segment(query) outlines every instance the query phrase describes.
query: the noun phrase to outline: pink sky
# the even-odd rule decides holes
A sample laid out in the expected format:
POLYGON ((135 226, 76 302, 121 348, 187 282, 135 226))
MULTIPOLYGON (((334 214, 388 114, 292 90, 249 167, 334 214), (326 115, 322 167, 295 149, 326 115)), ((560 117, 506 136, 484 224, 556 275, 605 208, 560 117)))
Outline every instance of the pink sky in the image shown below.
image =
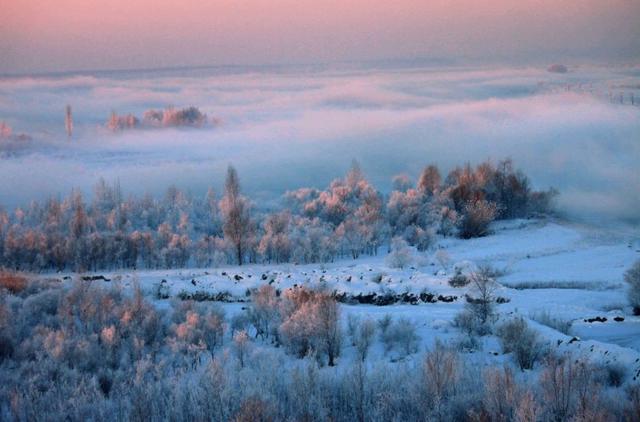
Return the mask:
POLYGON ((191 65, 290 63, 323 62, 396 58, 449 58, 459 60, 545 61, 563 58, 633 60, 640 58, 640 0, 494 0, 490 1, 468 0, 210 0, 0 0, 3 4, 0 20, 0 72, 34 72, 55 70, 152 67, 191 65))

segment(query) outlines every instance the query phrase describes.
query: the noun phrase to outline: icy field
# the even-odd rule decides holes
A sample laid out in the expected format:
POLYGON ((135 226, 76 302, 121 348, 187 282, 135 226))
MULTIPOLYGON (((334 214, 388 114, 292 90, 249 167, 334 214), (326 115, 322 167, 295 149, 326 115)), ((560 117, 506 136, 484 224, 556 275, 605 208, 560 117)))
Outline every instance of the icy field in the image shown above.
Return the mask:
MULTIPOLYGON (((87 274, 83 277, 104 276, 109 282, 128 288, 137 280, 145 294, 161 308, 174 298, 194 298, 202 300, 219 300, 229 317, 246 308, 250 289, 268 283, 281 290, 300 285, 324 286, 342 297, 341 314, 345 324, 350 313, 379 319, 386 314, 410 319, 416 323, 422 344, 421 350, 431 347, 436 338, 452 342, 461 335, 451 322, 463 307, 469 287, 455 288, 447 282, 456 272, 467 273, 482 265, 490 265, 496 272, 499 285, 495 295, 505 302, 496 306, 501 319, 514 313, 524 316, 554 348, 576 352, 596 361, 620 363, 629 369, 634 381, 640 379, 640 317, 633 316, 627 302, 623 274, 640 255, 640 239, 637 233, 599 229, 551 220, 517 220, 495 223, 493 235, 472 240, 440 239, 436 248, 428 253, 414 252, 413 264, 404 269, 392 269, 385 263, 386 249, 377 257, 342 261, 321 265, 253 265, 207 269, 169 270, 87 274), (558 320, 572 323, 568 335, 535 321, 545 313, 558 320), (597 317, 606 318, 604 322, 586 320, 597 317)), ((497 338, 489 336, 481 338, 483 344, 478 358, 491 363, 503 359, 497 338)), ((378 344, 371 354, 376 357, 383 357, 382 346, 378 344)), ((354 354, 351 346, 347 346, 341 360, 354 354)), ((68 280, 71 276, 60 275, 68 280)))

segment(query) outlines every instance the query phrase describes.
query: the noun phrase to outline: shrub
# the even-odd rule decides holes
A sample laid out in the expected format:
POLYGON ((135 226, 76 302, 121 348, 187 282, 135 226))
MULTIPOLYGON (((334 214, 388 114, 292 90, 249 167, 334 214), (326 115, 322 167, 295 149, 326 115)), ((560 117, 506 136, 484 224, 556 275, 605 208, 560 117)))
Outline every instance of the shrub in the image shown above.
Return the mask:
POLYGON ((235 333, 233 337, 233 348, 235 352, 241 367, 244 367, 247 354, 250 347, 250 340, 246 330, 242 330, 235 333))
POLYGON ((396 349, 400 353, 401 357, 417 352, 419 338, 416 332, 416 327, 412 322, 405 318, 401 318, 394 322, 390 323, 388 327, 381 332, 382 340, 384 344, 386 352, 396 349))
POLYGON ((635 315, 640 315, 640 260, 638 260, 625 272, 624 277, 625 282, 629 284, 628 297, 630 303, 633 308, 635 315))
POLYGON ((594 394, 596 386, 593 379, 593 367, 580 360, 576 360, 571 356, 549 356, 546 361, 539 382, 543 395, 547 416, 546 420, 564 421, 568 420, 570 416, 575 414, 577 420, 608 420, 594 417, 598 406, 598 396, 594 394))
POLYGON ((530 318, 541 324, 545 325, 558 331, 566 335, 570 335, 572 323, 573 322, 554 317, 547 311, 544 311, 539 313, 534 313, 530 318))
POLYGON ((509 421, 516 420, 516 410, 518 395, 518 386, 513 373, 510 367, 505 365, 503 368, 490 368, 484 371, 483 377, 484 385, 484 397, 483 402, 485 410, 487 411, 492 421, 509 421))
POLYGON ((450 278, 448 282, 450 286, 458 288, 463 287, 469 284, 470 282, 469 278, 460 272, 456 272, 452 278, 450 278))
POLYGON ((430 398, 431 404, 435 409, 436 415, 438 419, 442 419, 442 405, 448 397, 456 392, 457 382, 460 376, 459 369, 459 361, 457 353, 445 347, 440 341, 436 341, 434 348, 426 354, 423 363, 423 368, 425 388, 428 397, 430 398))
POLYGON ((377 321, 378 326, 380 330, 381 337, 385 335, 390 326, 392 322, 392 318, 390 314, 385 314, 382 318, 377 321))
POLYGON ((617 362, 614 362, 603 365, 602 369, 605 383, 610 386, 615 387, 619 387, 623 384, 627 374, 627 368, 623 365, 617 362))
POLYGON ((27 278, 17 273, 5 271, 1 271, 0 274, 0 289, 7 289, 10 293, 15 294, 22 292, 27 286, 28 282, 27 278))
POLYGON ((481 349, 482 345, 478 340, 476 336, 472 334, 467 334, 461 336, 456 340, 455 345, 459 352, 471 352, 476 351, 481 349))
POLYGON ((542 353, 542 346, 539 340, 537 332, 529 327, 526 321, 521 317, 517 317, 501 325, 498 329, 497 334, 500 339, 504 353, 512 353, 521 370, 531 369, 542 353))
POLYGON ((447 251, 443 249, 439 249, 435 254, 435 258, 443 270, 446 270, 449 265, 451 261, 451 259, 447 251))
POLYGON ((478 321, 478 325, 488 325, 493 321, 495 314, 495 300, 494 293, 497 286, 485 268, 481 268, 469 276, 473 296, 467 296, 467 302, 465 306, 467 310, 473 314, 478 321))
POLYGON ((359 323, 357 328, 354 334, 354 344, 357 351, 359 357, 361 361, 365 361, 374 338, 375 330, 376 326, 374 321, 370 319, 366 319, 359 323))
POLYGON ((272 411, 268 402, 256 397, 252 397, 245 400, 242 404, 238 412, 231 420, 234 422, 268 422, 274 420, 271 415, 272 411))
POLYGON ((399 268, 401 269, 411 264, 412 260, 411 251, 406 241, 400 237, 393 237, 391 244, 391 250, 389 254, 386 259, 387 265, 393 268, 399 268))
POLYGON ((497 208, 495 203, 482 200, 470 201, 465 204, 460 231, 460 237, 466 239, 485 236, 489 234, 489 225, 497 217, 497 208))
POLYGON ((481 328, 482 324, 478 320, 473 312, 465 306, 465 308, 455 316, 453 322, 454 326, 458 328, 466 334, 470 336, 477 334, 481 335, 486 334, 481 328))
POLYGON ((231 335, 239 331, 246 330, 251 323, 250 319, 246 312, 242 312, 233 316, 230 321, 231 335))
POLYGON ((333 366, 340 352, 342 341, 342 334, 339 323, 339 307, 334 297, 330 293, 300 288, 286 290, 283 308, 282 323, 279 330, 284 344, 290 352, 302 357, 311 352, 326 354, 329 366, 333 366))
POLYGON ((248 318, 256 330, 256 335, 266 339, 272 334, 277 334, 277 327, 279 320, 279 300, 277 296, 275 288, 267 283, 251 293, 252 304, 248 311, 248 318))
POLYGON ((378 272, 380 273, 376 273, 371 276, 371 281, 377 284, 380 284, 385 276, 386 276, 386 273, 382 272, 378 272))
POLYGON ((635 384, 627 387, 627 402, 624 411, 625 420, 631 421, 636 420, 634 421, 640 420, 640 385, 635 384))

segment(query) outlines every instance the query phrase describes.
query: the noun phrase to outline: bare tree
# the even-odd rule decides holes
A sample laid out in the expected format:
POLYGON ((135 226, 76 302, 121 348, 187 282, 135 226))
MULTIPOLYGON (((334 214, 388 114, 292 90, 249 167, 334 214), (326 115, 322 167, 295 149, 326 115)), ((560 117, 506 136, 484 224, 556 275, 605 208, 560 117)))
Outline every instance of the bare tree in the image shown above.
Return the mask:
POLYGON ((493 279, 491 278, 489 269, 485 267, 478 270, 469 276, 475 296, 468 299, 468 304, 481 323, 484 324, 488 322, 493 318, 495 309, 495 298, 494 296, 497 286, 493 279))
POLYGON ((245 330, 241 330, 233 336, 233 344, 234 350, 239 361, 241 367, 244 368, 245 364, 246 357, 249 350, 250 344, 250 340, 248 335, 245 330))

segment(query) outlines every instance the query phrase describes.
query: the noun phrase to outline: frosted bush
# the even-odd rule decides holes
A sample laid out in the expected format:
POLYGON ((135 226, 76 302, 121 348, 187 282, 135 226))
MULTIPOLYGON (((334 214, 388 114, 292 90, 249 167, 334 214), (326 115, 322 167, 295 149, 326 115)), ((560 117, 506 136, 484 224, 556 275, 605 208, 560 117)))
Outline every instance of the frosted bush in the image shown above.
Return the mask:
POLYGON ((396 350, 401 358, 411 354, 417 352, 419 338, 416 332, 415 324, 405 318, 401 318, 390 323, 388 327, 381 329, 381 336, 386 352, 396 350))
POLYGON ((542 345, 537 332, 531 328, 522 317, 517 317, 501 325, 497 330, 497 334, 500 339, 504 353, 513 353, 514 358, 520 369, 532 369, 537 360, 539 359, 542 353, 542 345))
POLYGON ((629 285, 628 290, 628 298, 630 303, 634 310, 634 314, 640 315, 640 260, 638 260, 625 272, 624 277, 625 282, 629 285))
POLYGON ((405 240, 399 237, 395 237, 392 241, 391 246, 391 250, 389 254, 386 259, 386 264, 393 268, 398 268, 402 269, 411 264, 413 260, 410 248, 405 240))

